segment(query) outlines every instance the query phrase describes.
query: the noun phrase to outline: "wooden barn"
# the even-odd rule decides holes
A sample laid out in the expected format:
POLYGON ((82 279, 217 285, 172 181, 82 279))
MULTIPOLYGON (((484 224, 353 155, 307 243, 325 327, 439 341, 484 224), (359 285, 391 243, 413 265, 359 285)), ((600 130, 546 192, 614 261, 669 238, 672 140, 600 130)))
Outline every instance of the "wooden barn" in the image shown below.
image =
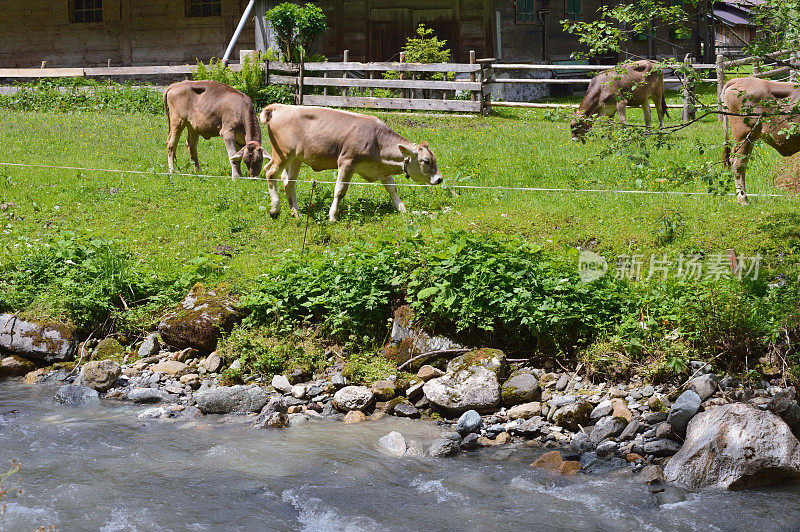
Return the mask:
MULTIPOLYGON (((0 4, 0 67, 36 67, 46 60, 47 66, 156 65, 181 64, 221 57, 247 4, 247 0, 3 0, 0 4)), ((340 58, 343 50, 348 49, 352 60, 373 61, 397 59, 402 45, 420 23, 434 29, 439 38, 447 40, 456 61, 466 61, 470 50, 475 50, 479 58, 493 56, 505 61, 568 61, 571 52, 580 47, 576 37, 564 32, 559 21, 563 19, 586 20, 593 18, 603 0, 316 0, 327 16, 329 28, 315 45, 318 51, 331 58, 340 58)), ((644 36, 642 40, 631 44, 630 53, 643 56, 681 55, 684 47, 665 31, 663 35, 644 36)), ((257 41, 255 24, 250 16, 235 49, 254 49, 257 41)), ((254 14, 278 3, 273 0, 258 0, 254 14)))

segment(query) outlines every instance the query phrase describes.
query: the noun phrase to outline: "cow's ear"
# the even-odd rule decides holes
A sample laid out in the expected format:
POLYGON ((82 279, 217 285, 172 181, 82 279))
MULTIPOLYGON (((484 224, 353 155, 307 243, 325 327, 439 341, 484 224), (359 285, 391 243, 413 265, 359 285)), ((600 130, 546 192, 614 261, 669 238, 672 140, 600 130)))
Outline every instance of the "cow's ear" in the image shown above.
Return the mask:
POLYGON ((261 147, 259 148, 262 154, 263 158, 267 160, 271 160, 271 156, 270 151, 263 147, 261 147))
POLYGON ((398 144, 398 147, 400 151, 403 156, 409 157, 414 155, 415 151, 408 147, 402 144, 398 144))
POLYGON ((245 147, 244 147, 232 156, 230 157, 230 161, 235 164, 237 164, 241 162, 243 158, 245 147))

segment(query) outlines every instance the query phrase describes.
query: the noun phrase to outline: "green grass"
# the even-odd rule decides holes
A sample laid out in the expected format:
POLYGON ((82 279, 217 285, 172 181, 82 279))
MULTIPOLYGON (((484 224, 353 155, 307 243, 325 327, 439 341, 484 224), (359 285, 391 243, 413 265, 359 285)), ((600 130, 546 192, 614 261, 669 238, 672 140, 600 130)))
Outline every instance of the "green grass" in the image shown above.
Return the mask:
MULTIPOLYGON (((129 170, 160 172, 166 171, 166 123, 162 116, 143 114, 118 115, 107 113, 39 113, 6 111, 0 130, 4 162, 113 169, 118 172, 0 167, 0 201, 17 205, 0 213, 2 248, 7 259, 24 252, 29 244, 66 230, 120 241, 142 261, 160 271, 177 271, 190 258, 214 253, 216 246, 230 246, 233 257, 226 261, 225 277, 239 287, 247 286, 286 251, 301 249, 306 221, 288 218, 286 204, 277 222, 268 217, 269 198, 265 181, 237 181, 207 176, 173 176, 125 173, 129 170)), ((753 198, 751 206, 742 209, 732 197, 549 192, 485 191, 439 188, 403 188, 399 191, 410 212, 405 216, 396 213, 382 187, 352 185, 345 198, 339 224, 325 222, 333 185, 318 185, 313 202, 306 246, 315 251, 353 241, 400 237, 412 223, 426 233, 437 228, 516 234, 558 253, 592 241, 603 254, 691 251, 721 252, 734 246, 740 253, 795 254, 798 248, 797 201, 793 198, 753 198), (665 213, 679 212, 686 226, 672 242, 662 246, 657 235, 665 213)), ((705 191, 708 187, 700 178, 675 186, 658 183, 659 169, 719 160, 722 131, 716 120, 705 120, 677 134, 673 148, 654 151, 649 162, 654 179, 637 181, 630 160, 615 156, 585 165, 603 146, 597 139, 584 144, 570 142, 567 123, 544 121, 540 112, 503 110, 489 118, 389 114, 380 116, 411 141, 427 140, 433 148, 447 184, 494 186, 705 191)), ((748 193, 775 193, 771 180, 780 156, 762 144, 748 170, 748 193)), ((221 139, 199 142, 199 157, 205 173, 215 176, 230 173, 221 139)), ((304 167, 301 179, 335 180, 334 171, 315 173, 304 167)), ((310 184, 298 185, 302 213, 309 212, 310 184)), ((191 169, 186 152, 178 157, 182 171, 191 169)), ((631 122, 641 124, 641 112, 632 111, 631 122)))

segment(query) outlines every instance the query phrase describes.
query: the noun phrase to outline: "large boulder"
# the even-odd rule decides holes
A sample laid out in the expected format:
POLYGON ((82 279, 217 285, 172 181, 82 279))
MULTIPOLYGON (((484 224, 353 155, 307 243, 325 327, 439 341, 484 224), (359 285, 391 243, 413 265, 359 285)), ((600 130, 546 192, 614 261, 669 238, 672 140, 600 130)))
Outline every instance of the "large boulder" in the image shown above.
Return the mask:
POLYGON ((77 343, 74 330, 60 323, 31 321, 23 320, 12 314, 0 314, 0 352, 16 355, 45 364, 73 360, 77 343))
POLYGON ((432 379, 424 384, 423 391, 426 397, 434 406, 451 414, 458 414, 473 409, 479 412, 490 410, 498 406, 501 398, 499 381, 508 368, 503 351, 488 349, 480 349, 465 354, 451 361, 444 376, 432 379))
POLYGON ((159 325, 158 330, 163 340, 168 344, 182 349, 190 347, 195 348, 204 353, 210 353, 216 348, 218 340, 223 332, 229 332, 242 318, 233 299, 224 288, 208 289, 198 282, 180 304, 176 310, 170 312, 163 317, 159 325))
MULTIPOLYGON (((432 335, 423 330, 416 321, 413 310, 406 305, 397 309, 394 313, 390 341, 383 351, 384 356, 398 364, 405 362, 414 356, 424 353, 436 352, 463 348, 459 344, 445 337, 432 335)), ((415 371, 428 362, 438 357, 433 354, 431 359, 421 359, 411 363, 410 370, 415 371)))
POLYGON ((689 489, 709 487, 736 489, 769 485, 791 480, 800 480, 800 443, 791 432, 790 428, 777 415, 744 403, 734 403, 717 407, 695 416, 688 425, 686 441, 681 449, 670 459, 664 472, 666 479, 689 489))
POLYGON ((369 408, 372 404, 374 400, 374 396, 371 390, 364 386, 346 386, 335 393, 333 400, 333 406, 342 412, 357 411, 363 411, 369 408))
POLYGON ((116 361, 110 360, 100 360, 87 362, 82 368, 77 383, 88 387, 100 392, 106 392, 112 387, 121 374, 121 370, 120 366, 116 361))
POLYGON ((22 357, 12 355, 4 358, 0 359, 0 378, 13 377, 19 377, 24 376, 28 373, 36 369, 36 365, 32 362, 22 357))
POLYGON ((219 387, 206 390, 195 394, 195 399, 197 406, 203 414, 247 413, 260 411, 267 403, 269 399, 263 388, 253 385, 249 386, 238 385, 230 387, 219 387))
POLYGON ((702 401, 699 395, 695 392, 691 390, 687 390, 681 394, 672 406, 668 415, 667 421, 681 437, 685 433, 687 426, 690 421, 698 412, 702 401))
POLYGON ((501 394, 503 405, 510 406, 531 402, 541 397, 541 392, 538 381, 533 374, 520 372, 514 374, 507 380, 503 384, 501 388, 501 394))

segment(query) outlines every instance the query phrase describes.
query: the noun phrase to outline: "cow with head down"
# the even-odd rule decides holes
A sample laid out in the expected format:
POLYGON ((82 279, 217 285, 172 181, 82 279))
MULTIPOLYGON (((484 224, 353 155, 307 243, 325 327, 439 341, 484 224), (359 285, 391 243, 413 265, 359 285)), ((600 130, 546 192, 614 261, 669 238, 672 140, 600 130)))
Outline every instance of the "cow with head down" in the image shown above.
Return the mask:
POLYGON ((663 119, 667 112, 663 86, 663 77, 660 71, 653 71, 655 61, 641 60, 630 63, 624 63, 614 68, 601 72, 590 81, 587 91, 570 126, 573 140, 580 140, 590 129, 595 116, 612 118, 617 113, 621 124, 627 124, 626 110, 628 106, 643 107, 645 126, 649 128, 651 123, 650 101, 654 103, 659 121, 659 127, 663 127, 663 119))
POLYGON ((165 91, 163 99, 169 130, 167 143, 169 171, 174 172, 176 148, 183 129, 187 129, 187 146, 196 172, 201 172, 197 154, 197 142, 200 135, 206 139, 221 136, 225 143, 232 169, 232 178, 240 177, 240 163, 244 162, 250 177, 257 177, 261 172, 264 158, 269 156, 268 151, 261 146, 261 131, 251 99, 246 95, 224 84, 209 80, 201 81, 184 81, 172 84, 165 91))
POLYGON ((263 109, 258 118, 266 126, 272 149, 272 158, 266 172, 271 200, 270 215, 275 219, 280 213, 280 202, 276 185, 276 177, 281 174, 292 216, 299 217, 299 208, 296 196, 296 181, 301 165, 306 164, 316 171, 338 169, 338 175, 332 204, 329 211, 329 219, 332 223, 338 219, 339 206, 346 192, 353 174, 357 173, 370 182, 381 182, 389 194, 396 209, 403 214, 406 209, 396 190, 394 175, 404 175, 417 183, 436 186, 442 182, 435 156, 426 142, 415 144, 400 136, 381 120, 376 117, 322 107, 273 104, 263 109))
POLYGON ((733 169, 737 199, 740 204, 747 205, 748 200, 745 188, 745 175, 748 161, 756 141, 762 139, 784 157, 788 157, 800 151, 800 134, 796 131, 800 122, 800 84, 791 82, 779 82, 752 77, 733 79, 727 82, 723 89, 721 96, 724 108, 723 124, 726 144, 724 150, 724 160, 726 167, 733 169), (728 143, 732 135, 732 145, 728 143))

